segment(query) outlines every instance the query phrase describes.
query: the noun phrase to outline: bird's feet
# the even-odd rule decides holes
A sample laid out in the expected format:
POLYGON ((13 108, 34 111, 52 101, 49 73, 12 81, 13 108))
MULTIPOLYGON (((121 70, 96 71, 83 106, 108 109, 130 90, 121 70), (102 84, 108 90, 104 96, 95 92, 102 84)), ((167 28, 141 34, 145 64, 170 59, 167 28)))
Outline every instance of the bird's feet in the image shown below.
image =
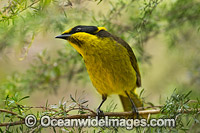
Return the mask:
POLYGON ((132 108, 133 116, 134 118, 134 114, 136 114, 136 118, 139 119, 139 114, 138 110, 134 105, 132 108))
POLYGON ((97 111, 96 109, 98 119, 103 116, 104 116, 104 115, 103 111, 98 108, 97 111))

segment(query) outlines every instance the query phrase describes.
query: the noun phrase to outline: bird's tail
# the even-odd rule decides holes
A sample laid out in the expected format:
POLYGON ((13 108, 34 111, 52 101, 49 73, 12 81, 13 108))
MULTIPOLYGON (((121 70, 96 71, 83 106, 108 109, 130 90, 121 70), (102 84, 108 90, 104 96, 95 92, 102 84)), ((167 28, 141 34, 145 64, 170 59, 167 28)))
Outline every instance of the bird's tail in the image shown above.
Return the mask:
MULTIPOLYGON (((128 97, 127 97, 120 95, 119 96, 121 101, 124 109, 124 111, 131 111, 132 109, 132 105, 128 97)), ((132 92, 134 93, 129 93, 130 98, 132 99, 137 108, 139 107, 143 107, 143 102, 142 101, 136 93, 137 92, 132 92)))

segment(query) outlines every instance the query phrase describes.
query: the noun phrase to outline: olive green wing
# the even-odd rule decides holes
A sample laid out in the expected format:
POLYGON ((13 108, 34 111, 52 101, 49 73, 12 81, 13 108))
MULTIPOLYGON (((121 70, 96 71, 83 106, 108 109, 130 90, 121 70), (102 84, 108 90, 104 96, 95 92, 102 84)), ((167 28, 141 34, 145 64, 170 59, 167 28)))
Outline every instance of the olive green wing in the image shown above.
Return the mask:
POLYGON ((118 37, 114 37, 112 38, 116 40, 114 41, 116 41, 127 49, 130 59, 131 63, 133 67, 136 72, 137 79, 136 83, 138 87, 141 87, 141 77, 138 65, 137 60, 134 53, 132 49, 128 44, 128 43, 125 42, 125 41, 118 37))
POLYGON ((112 38, 117 42, 127 49, 130 59, 132 66, 136 72, 137 79, 136 83, 138 87, 141 87, 141 77, 138 65, 137 60, 133 51, 132 50, 132 49, 125 41, 120 38, 113 35, 106 31, 102 30, 103 31, 99 31, 96 35, 100 37, 110 37, 112 38))

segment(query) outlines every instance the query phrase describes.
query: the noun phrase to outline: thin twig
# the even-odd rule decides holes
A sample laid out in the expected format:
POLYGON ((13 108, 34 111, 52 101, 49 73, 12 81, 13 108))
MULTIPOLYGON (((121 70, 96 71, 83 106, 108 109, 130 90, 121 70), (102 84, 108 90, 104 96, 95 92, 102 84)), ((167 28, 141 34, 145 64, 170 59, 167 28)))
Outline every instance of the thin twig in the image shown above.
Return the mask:
POLYGON ((0 127, 8 126, 12 126, 24 124, 26 123, 23 121, 15 121, 17 122, 12 122, 0 123, 0 127))
POLYGON ((57 110, 46 107, 40 106, 33 106, 29 107, 23 107, 26 108, 31 108, 29 109, 33 108, 37 108, 51 111, 58 112, 57 110))
MULTIPOLYGON (((24 11, 31 7, 39 2, 40 2, 40 0, 36 0, 38 1, 35 1, 26 7, 22 9, 22 10, 15 14, 9 16, 5 19, 0 19, 0 22, 11 19, 13 17, 18 15, 24 11)), ((7 6, 10 7, 11 7, 11 5, 7 6)), ((9 9, 9 8, 8 7, 8 9, 9 9)))
POLYGON ((3 112, 8 113, 14 115, 16 115, 18 118, 23 119, 25 118, 21 116, 14 112, 8 110, 2 109, 0 109, 0 112, 3 112))
POLYGON ((152 108, 153 109, 162 108, 164 106, 159 105, 157 106, 152 106, 142 107, 138 107, 138 110, 144 110, 152 108))
POLYGON ((77 108, 73 108, 66 111, 64 112, 67 113, 73 110, 81 110, 79 109, 87 110, 96 115, 96 114, 97 113, 92 110, 88 108, 80 107, 82 108, 78 107, 77 108))
MULTIPOLYGON (((37 108, 51 111, 58 112, 57 110, 50 108, 42 106, 24 106, 16 103, 17 105, 23 108, 28 108, 29 109, 33 108, 37 108)), ((16 108, 18 107, 13 107, 16 108)))

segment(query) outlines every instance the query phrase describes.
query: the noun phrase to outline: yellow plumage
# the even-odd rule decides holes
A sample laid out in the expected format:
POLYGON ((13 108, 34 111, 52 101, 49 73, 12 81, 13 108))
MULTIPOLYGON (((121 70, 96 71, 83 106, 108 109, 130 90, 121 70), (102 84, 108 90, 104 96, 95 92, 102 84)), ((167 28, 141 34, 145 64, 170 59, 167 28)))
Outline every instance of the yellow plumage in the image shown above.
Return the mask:
POLYGON ((83 58, 89 75, 92 83, 99 93, 103 96, 103 100, 98 109, 99 109, 105 100, 108 95, 113 94, 118 94, 122 102, 123 106, 126 111, 131 110, 133 106, 141 107, 142 103, 138 97, 135 92, 135 88, 141 86, 141 79, 139 70, 135 56, 133 52, 126 42, 123 41, 123 40, 112 35, 105 30, 107 29, 103 27, 87 26, 77 26, 66 31, 61 35, 56 37, 68 40, 71 45, 81 54, 83 58), (128 94, 133 101, 128 99, 128 94))
POLYGON ((79 40, 85 42, 85 44, 80 47, 77 47, 77 45, 71 42, 70 43, 82 56, 85 62, 86 67, 91 80, 94 86, 100 94, 107 94, 105 95, 116 94, 125 95, 124 91, 130 91, 134 89, 132 88, 136 88, 136 73, 131 65, 130 59, 129 59, 127 50, 117 42, 110 38, 99 38, 95 36, 85 33, 83 33, 79 32, 81 33, 76 33, 71 36, 71 37, 75 38, 79 38, 79 40))

